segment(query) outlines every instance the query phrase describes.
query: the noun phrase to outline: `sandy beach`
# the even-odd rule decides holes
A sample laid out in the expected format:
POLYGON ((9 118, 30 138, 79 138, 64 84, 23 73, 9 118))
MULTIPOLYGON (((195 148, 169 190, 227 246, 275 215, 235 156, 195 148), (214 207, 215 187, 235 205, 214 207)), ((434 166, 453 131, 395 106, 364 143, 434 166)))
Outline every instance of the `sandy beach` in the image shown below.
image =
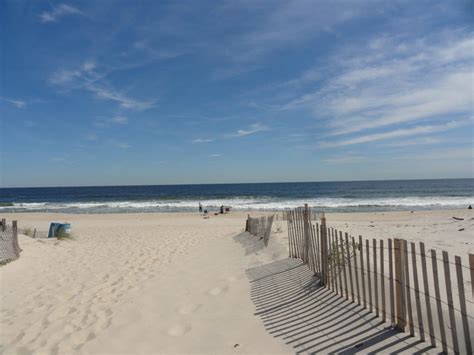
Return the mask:
MULTIPOLYGON (((288 258, 286 222, 279 220, 274 223, 268 249, 249 253, 233 238, 244 231, 246 213, 238 212, 204 219, 198 214, 185 213, 113 214, 68 214, 29 213, 4 215, 10 220, 18 220, 19 227, 46 231, 51 221, 68 222, 72 224, 73 240, 35 239, 20 234, 21 258, 0 268, 0 340, 2 353, 294 353, 293 347, 267 331, 256 313, 250 296, 251 287, 245 270, 288 258)), ((410 241, 424 241, 428 247, 458 255, 467 263, 467 254, 474 252, 474 215, 471 209, 470 210, 386 212, 341 214, 327 214, 327 225, 368 238, 404 238, 410 241)), ((255 217, 262 213, 251 212, 255 217)))

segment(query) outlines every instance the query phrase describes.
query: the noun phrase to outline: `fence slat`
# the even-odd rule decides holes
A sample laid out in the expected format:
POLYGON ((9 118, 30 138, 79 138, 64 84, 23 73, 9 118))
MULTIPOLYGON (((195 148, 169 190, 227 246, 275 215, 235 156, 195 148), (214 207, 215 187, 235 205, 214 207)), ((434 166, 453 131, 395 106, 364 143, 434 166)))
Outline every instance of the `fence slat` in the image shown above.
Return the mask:
POLYGON ((388 239, 388 243, 389 263, 389 291, 390 302, 391 324, 395 326, 395 302, 394 287, 393 266, 393 256, 392 243, 392 239, 388 239))
POLYGON ((420 242, 420 250, 422 270, 423 280, 425 299, 425 305, 427 314, 429 334, 430 338, 430 342, 432 347, 436 347, 436 342, 434 332, 433 319, 432 317, 431 306, 429 288, 427 273, 426 257, 425 250, 425 246, 423 242, 420 242))
POLYGON ((315 240, 315 246, 316 250, 315 251, 316 261, 316 265, 318 273, 321 274, 320 255, 320 249, 319 245, 320 241, 319 228, 318 223, 314 224, 316 225, 312 225, 313 231, 313 233, 316 239, 315 240))
POLYGON ((340 264, 342 261, 342 265, 344 281, 345 299, 348 300, 349 298, 348 286, 347 277, 346 264, 345 260, 344 249, 344 243, 343 238, 342 231, 339 232, 340 244, 340 248, 341 246, 340 253, 340 257, 337 258, 340 259, 340 264))
POLYGON ((336 229, 335 232, 335 236, 334 234, 336 245, 336 253, 337 257, 334 258, 336 264, 338 276, 339 285, 340 295, 342 298, 344 295, 343 290, 341 265, 340 264, 338 255, 340 251, 338 235, 338 231, 336 229))
POLYGON ((336 265, 334 256, 335 254, 335 250, 334 230, 335 229, 331 228, 330 233, 329 242, 328 246, 330 249, 327 262, 329 268, 331 272, 331 276, 332 290, 337 294, 339 293, 338 289, 336 265))
POLYGON ((401 242, 403 243, 404 265, 405 270, 404 271, 404 275, 406 291, 406 299, 407 309, 408 323, 411 337, 415 335, 414 330, 413 316, 412 309, 411 297, 410 286, 409 265, 408 250, 408 245, 406 239, 401 242))
POLYGON ((309 235, 309 222, 310 214, 309 216, 310 211, 308 205, 309 204, 305 204, 303 212, 303 225, 304 255, 305 263, 309 264, 309 257, 310 259, 309 250, 310 250, 309 245, 310 241, 309 240, 310 236, 309 235))
POLYGON ((416 256, 416 252, 415 243, 411 241, 411 245, 412 265, 413 277, 415 296, 416 308, 418 324, 419 330, 420 340, 424 342, 425 341, 425 337, 421 307, 420 296, 417 267, 416 256))
POLYGON ((328 272, 328 239, 326 227, 326 219, 324 213, 321 218, 320 232, 321 240, 321 285, 324 286, 328 285, 327 284, 328 272))
POLYGON ((288 238, 289 252, 289 256, 290 258, 293 257, 292 237, 291 226, 290 220, 288 217, 287 222, 288 238))
POLYGON ((382 317, 382 321, 385 322, 386 320, 386 309, 385 290, 385 285, 384 280, 385 282, 384 267, 384 245, 383 240, 380 240, 380 274, 381 294, 381 303, 382 317))
POLYGON ((352 302, 355 302, 354 285, 353 285, 351 260, 350 251, 351 250, 349 242, 349 237, 347 231, 345 234, 346 250, 347 258, 349 282, 350 286, 350 291, 352 302))
POLYGON ((355 239, 356 238, 352 237, 352 243, 354 258, 354 270, 355 280, 356 286, 357 300, 359 307, 361 304, 361 299, 359 283, 358 269, 357 260, 357 250, 356 246, 355 239))
POLYGON ((470 336, 468 320, 467 317, 466 302, 464 290, 464 286, 462 270, 461 259, 459 256, 455 256, 456 273, 457 277, 458 289, 462 321, 464 338, 465 342, 465 354, 472 354, 472 348, 470 336))
POLYGON ((376 313, 376 317, 379 317, 379 309, 378 294, 378 290, 377 263, 377 252, 376 239, 373 239, 373 254, 374 284, 374 305, 376 313))
POLYGON ((444 267, 446 290, 447 298, 449 314, 451 329, 452 339, 454 352, 457 354, 459 353, 459 345, 457 335, 457 331, 454 311, 452 291, 449 262, 448 252, 444 251, 442 252, 443 258, 444 267))
POLYGON ((366 287, 365 283, 364 266, 363 249, 363 245, 362 236, 359 235, 359 243, 360 253, 361 273, 361 277, 362 291, 364 307, 362 308, 366 309, 367 307, 366 287))
POLYGON ((447 353, 448 350, 447 345, 445 329, 443 316, 442 309, 440 292, 438 274, 436 251, 431 248, 431 254, 433 274, 433 278, 435 291, 435 295, 437 308, 438 318, 441 336, 442 348, 444 353, 447 353))
POLYGON ((370 267, 370 251, 369 240, 366 240, 366 252, 367 272, 368 290, 369 308, 369 312, 372 312, 373 303, 372 302, 372 298, 371 281, 370 272, 371 274, 370 267))
POLYGON ((404 292, 403 288, 404 284, 402 261, 402 256, 401 239, 394 239, 395 263, 395 279, 396 301, 397 323, 397 328, 404 333, 406 324, 405 319, 405 305, 404 292))

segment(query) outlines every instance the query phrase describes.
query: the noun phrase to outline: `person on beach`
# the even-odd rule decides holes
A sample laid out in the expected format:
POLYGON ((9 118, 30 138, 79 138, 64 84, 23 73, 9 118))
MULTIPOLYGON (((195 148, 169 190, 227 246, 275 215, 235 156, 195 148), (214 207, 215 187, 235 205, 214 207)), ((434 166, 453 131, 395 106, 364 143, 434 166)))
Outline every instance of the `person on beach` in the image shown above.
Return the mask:
POLYGON ((199 211, 201 214, 203 210, 202 205, 199 201, 199 211))
POLYGON ((225 206, 221 205, 220 210, 220 214, 224 214, 224 207, 225 206))

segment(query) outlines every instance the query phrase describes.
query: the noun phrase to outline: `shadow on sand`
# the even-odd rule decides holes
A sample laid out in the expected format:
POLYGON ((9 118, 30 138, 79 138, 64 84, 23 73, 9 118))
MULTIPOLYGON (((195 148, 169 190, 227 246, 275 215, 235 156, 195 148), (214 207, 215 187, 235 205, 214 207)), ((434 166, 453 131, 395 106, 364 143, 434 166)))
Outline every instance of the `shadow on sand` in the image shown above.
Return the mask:
POLYGON ((286 259, 249 269, 247 273, 251 283, 251 297, 256 309, 256 313, 262 320, 267 330, 274 336, 282 339, 295 349, 296 353, 330 353, 351 354, 356 352, 367 353, 438 353, 438 349, 431 348, 428 343, 423 343, 405 333, 397 331, 361 307, 342 298, 320 285, 319 280, 299 259, 286 259))
POLYGON ((234 241, 235 241, 240 244, 245 251, 245 255, 253 254, 254 253, 258 251, 263 249, 265 247, 263 238, 257 237, 258 236, 253 236, 246 232, 243 232, 233 237, 234 241))

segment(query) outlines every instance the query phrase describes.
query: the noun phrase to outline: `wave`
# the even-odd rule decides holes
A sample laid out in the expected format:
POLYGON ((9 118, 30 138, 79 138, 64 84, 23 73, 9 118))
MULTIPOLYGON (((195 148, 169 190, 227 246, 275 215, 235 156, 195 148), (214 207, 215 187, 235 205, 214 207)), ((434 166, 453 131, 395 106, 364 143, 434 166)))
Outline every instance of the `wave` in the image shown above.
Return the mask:
POLYGON ((205 209, 212 211, 217 209, 222 205, 229 206, 236 210, 271 210, 275 211, 289 209, 307 204, 314 209, 321 210, 339 210, 344 211, 367 210, 385 210, 417 208, 421 209, 464 208, 474 203, 474 197, 470 196, 457 197, 439 196, 411 196, 409 197, 365 198, 305 198, 291 199, 264 197, 257 198, 235 197, 224 199, 216 199, 198 200, 194 199, 170 200, 124 201, 97 201, 75 202, 33 202, 15 203, 11 206, 0 207, 0 212, 19 211, 45 211, 86 213, 129 212, 178 212, 193 211, 197 210, 198 203, 201 202, 205 209))

